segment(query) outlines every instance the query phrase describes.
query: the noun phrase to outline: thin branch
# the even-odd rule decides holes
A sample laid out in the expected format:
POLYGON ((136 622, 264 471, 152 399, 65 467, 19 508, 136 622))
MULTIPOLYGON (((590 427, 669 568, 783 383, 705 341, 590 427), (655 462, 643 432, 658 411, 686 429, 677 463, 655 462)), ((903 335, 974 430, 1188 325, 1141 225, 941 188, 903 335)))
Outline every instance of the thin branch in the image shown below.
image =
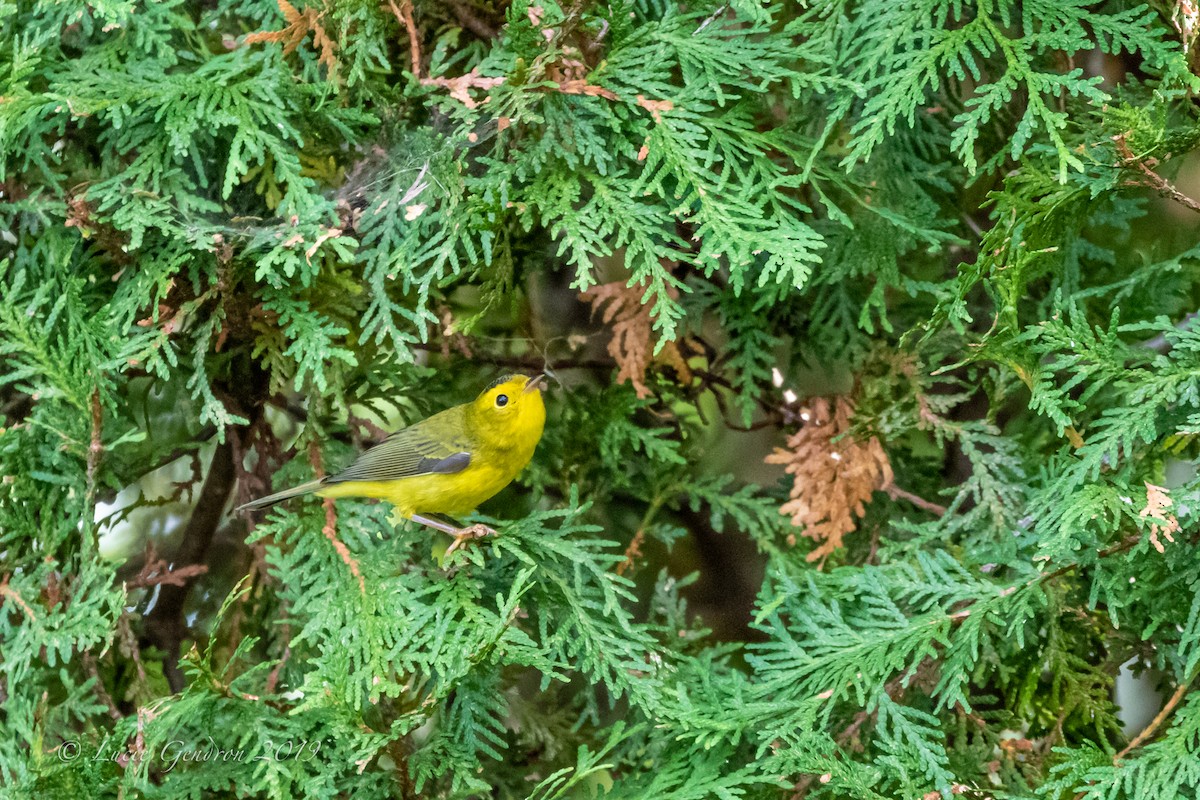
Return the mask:
POLYGON ((191 579, 208 572, 208 566, 203 564, 193 564, 176 568, 158 555, 153 543, 148 541, 142 567, 138 574, 125 583, 128 589, 147 588, 152 586, 167 585, 182 587, 191 579))
MULTIPOLYGON (((1135 168, 1143 175, 1143 181, 1129 181, 1134 185, 1148 186, 1195 212, 1200 213, 1200 202, 1181 192, 1172 184, 1154 171, 1146 161, 1134 154, 1128 146, 1125 133, 1112 137, 1122 158, 1121 166, 1135 168)), ((1156 165, 1158 160, 1149 159, 1156 165)))
MULTIPOLYGON (((1191 678, 1180 683, 1159 712, 1144 729, 1121 750, 1113 756, 1113 766, 1120 766, 1120 761, 1130 752, 1143 744, 1152 737, 1174 710, 1186 694, 1191 682, 1191 678)), ((1080 800, 1087 795, 1086 790, 1075 793, 1073 800, 1080 800)))
POLYGON ((1191 679, 1181 682, 1159 712, 1145 728, 1136 736, 1120 751, 1113 758, 1114 765, 1118 765, 1121 760, 1130 752, 1140 746, 1153 736, 1157 730, 1170 715, 1185 696, 1191 683, 1191 679))
MULTIPOLYGON (((834 738, 836 745, 843 748, 856 736, 865 724, 876 719, 878 711, 869 712, 864 709, 857 712, 849 725, 837 734, 834 738)), ((829 779, 827 775, 805 774, 794 786, 790 800, 804 800, 815 780, 824 783, 829 779)), ((895 676, 885 684, 884 689, 887 695, 895 702, 899 702, 907 690, 905 681, 911 675, 906 672, 895 676)), ((819 697, 826 699, 832 696, 832 690, 823 694, 819 697)))
POLYGON ((986 232, 970 214, 963 212, 961 217, 971 231, 975 234, 977 238, 982 239, 986 232))
MULTIPOLYGON (((270 672, 266 681, 264 692, 269 695, 274 694, 276 690, 280 673, 291 655, 290 644, 287 644, 280 659, 270 672)), ((288 639, 290 642, 290 628, 286 633, 288 639)))
MULTIPOLYGON (((1113 545, 1098 552, 1097 557, 1104 558, 1130 549, 1138 543, 1141 538, 1139 534, 1133 534, 1113 545)), ((1078 568, 1081 564, 1073 563, 1040 576, 1030 581, 1030 585, 1037 582, 1047 582, 1078 568)))
POLYGON ((117 631, 121 644, 134 663, 136 670, 139 690, 144 696, 148 694, 147 685, 147 674, 140 653, 137 640, 133 633, 131 621, 132 617, 129 612, 123 612, 117 619, 117 631))
POLYGON ((880 543, 881 533, 881 526, 877 524, 872 527, 872 531, 868 553, 864 561, 864 565, 877 565, 877 560, 878 548, 880 543))
POLYGON ((94 690, 97 696, 107 708, 109 716, 114 720, 120 720, 123 716, 105 687, 96 662, 90 650, 84 650, 81 654, 86 671, 94 680, 94 690))
POLYGON ((718 7, 716 11, 703 21, 691 35, 694 36, 699 34, 719 17, 726 12, 729 6, 727 2, 718 7))
MULTIPOLYGON (((770 421, 776 424, 786 424, 794 421, 795 416, 790 407, 783 405, 777 406, 772 404, 761 397, 756 401, 762 410, 769 415, 770 421)), ((718 394, 712 390, 711 385, 719 386, 735 393, 737 389, 729 380, 721 376, 703 369, 692 369, 693 374, 701 379, 707 389, 715 395, 718 394)))
MULTIPOLYGON (((224 508, 235 481, 232 445, 228 437, 217 445, 199 498, 188 522, 179 548, 173 560, 184 565, 198 565, 202 563, 222 518, 224 508)), ((191 584, 190 580, 180 585, 161 585, 157 604, 146 617, 146 636, 163 651, 163 671, 173 692, 181 691, 184 686, 184 676, 178 665, 181 643, 187 631, 187 625, 183 618, 183 609, 191 584)))
POLYGON ((410 49, 411 69, 414 78, 420 81, 420 69, 421 55, 420 36, 413 15, 412 0, 387 0, 389 9, 405 29, 409 42, 410 49))
POLYGON ((10 575, 6 574, 0 584, 0 597, 5 597, 11 600, 27 615, 31 622, 37 622, 37 617, 32 608, 20 595, 20 594, 9 585, 9 581, 10 575))
MULTIPOLYGON (((566 359, 550 363, 539 355, 527 356, 513 356, 482 353, 478 355, 480 361, 497 366, 516 367, 539 371, 547 367, 556 371, 576 369, 585 370, 611 370, 616 364, 611 359, 597 358, 586 358, 566 359)), ((441 346, 433 343, 414 343, 409 346, 417 350, 435 353, 441 353, 441 346)))
POLYGON ((636 531, 624 553, 625 559, 617 567, 616 571, 618 575, 622 575, 636 566, 636 560, 643 555, 641 548, 644 543, 646 531, 656 514, 662 507, 664 500, 660 495, 656 495, 649 504, 636 531))
POLYGON ((496 38, 499 32, 497 28, 479 17, 472 8, 460 0, 447 0, 446 4, 449 8, 460 25, 482 39, 489 41, 496 38))
MULTIPOLYGON (((574 370, 603 371, 610 370, 617 366, 613 359, 597 358, 579 358, 558 360, 551 363, 539 356, 516 356, 481 354, 480 358, 496 366, 513 367, 536 371, 549 367, 556 371, 574 370)), ((756 401, 767 417, 748 426, 737 424, 728 419, 728 414, 724 414, 723 423, 731 429, 743 432, 750 432, 795 421, 795 414, 788 405, 776 406, 760 396, 756 401)), ((712 387, 720 387, 734 393, 738 391, 732 382, 720 375, 703 369, 691 368, 692 375, 701 379, 699 390, 711 391, 725 411, 722 396, 712 387)), ((440 352, 440 346, 429 343, 415 343, 412 348, 432 352, 440 352)), ((290 409, 296 417, 303 417, 304 413, 300 408, 290 409)), ((702 346, 707 343, 697 339, 702 346)))
POLYGON ((96 477, 103 452, 102 433, 103 414, 100 399, 99 389, 95 387, 90 398, 91 420, 91 438, 86 461, 86 485, 87 507, 93 510, 96 496, 96 477))
POLYGON ((915 494, 900 488, 893 483, 885 487, 884 490, 893 500, 904 500, 921 509, 940 517, 945 515, 948 509, 944 506, 927 500, 915 494))

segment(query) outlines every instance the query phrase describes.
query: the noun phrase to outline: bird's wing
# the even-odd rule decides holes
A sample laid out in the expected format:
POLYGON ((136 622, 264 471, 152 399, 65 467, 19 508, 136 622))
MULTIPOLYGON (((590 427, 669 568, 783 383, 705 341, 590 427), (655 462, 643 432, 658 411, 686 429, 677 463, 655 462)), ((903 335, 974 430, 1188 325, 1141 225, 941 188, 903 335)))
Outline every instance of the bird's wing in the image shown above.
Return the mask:
POLYGON ((399 430, 377 445, 364 452, 346 469, 326 479, 324 483, 338 483, 350 481, 386 481, 426 474, 450 474, 462 471, 470 464, 471 454, 463 442, 445 441, 445 436, 434 436, 435 426, 428 425, 430 419, 413 426, 399 430))

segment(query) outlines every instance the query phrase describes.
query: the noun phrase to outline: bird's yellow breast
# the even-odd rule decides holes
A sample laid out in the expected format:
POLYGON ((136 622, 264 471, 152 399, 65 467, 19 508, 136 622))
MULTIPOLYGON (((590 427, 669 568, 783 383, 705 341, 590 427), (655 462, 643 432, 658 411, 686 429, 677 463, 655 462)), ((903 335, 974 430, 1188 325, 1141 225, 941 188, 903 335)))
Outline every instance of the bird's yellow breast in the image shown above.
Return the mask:
POLYGON ((380 499, 392 503, 403 516, 410 517, 414 514, 439 514, 456 515, 468 513, 508 485, 529 459, 514 469, 504 469, 488 463, 473 463, 460 472, 452 474, 426 474, 386 481, 347 481, 324 486, 317 494, 324 497, 366 497, 380 499))

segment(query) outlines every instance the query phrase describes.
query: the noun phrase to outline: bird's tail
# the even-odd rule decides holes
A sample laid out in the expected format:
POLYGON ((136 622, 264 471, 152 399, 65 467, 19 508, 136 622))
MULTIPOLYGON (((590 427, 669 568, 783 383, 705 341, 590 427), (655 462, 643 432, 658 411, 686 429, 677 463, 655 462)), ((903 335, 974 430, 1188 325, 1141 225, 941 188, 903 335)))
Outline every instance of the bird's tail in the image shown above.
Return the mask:
POLYGON ((311 493, 321 488, 323 482, 320 478, 319 479, 251 501, 238 507, 235 512, 259 510, 291 498, 311 493))

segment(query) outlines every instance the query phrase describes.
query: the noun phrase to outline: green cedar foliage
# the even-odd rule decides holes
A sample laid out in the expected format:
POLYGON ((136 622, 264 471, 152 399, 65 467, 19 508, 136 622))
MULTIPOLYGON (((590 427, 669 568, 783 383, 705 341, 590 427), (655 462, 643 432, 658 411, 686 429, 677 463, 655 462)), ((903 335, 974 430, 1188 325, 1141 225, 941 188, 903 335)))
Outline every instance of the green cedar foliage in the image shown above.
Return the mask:
POLYGON ((1025 0, 777 3, 283 0, 15 0, 0 7, 0 793, 16 798, 743 798, 1176 798, 1200 792, 1200 557, 1196 542, 1200 416, 1197 55, 1193 4, 1025 0), (479 516, 503 532, 444 561, 441 536, 392 518, 385 504, 301 499, 248 519, 231 506, 338 466, 382 432, 469 398, 499 372, 549 365, 558 371, 546 434, 528 471, 479 516), (1123 726, 1112 689, 1123 664, 1162 689, 1148 728, 1123 726), (837 395, 846 426, 822 439, 809 402, 837 395), (773 445, 804 478, 797 485, 761 461, 773 445), (817 535, 793 516, 845 537, 811 562, 817 535), (577 294, 606 284, 605 312, 577 294), (843 453, 875 459, 837 467, 843 453))

